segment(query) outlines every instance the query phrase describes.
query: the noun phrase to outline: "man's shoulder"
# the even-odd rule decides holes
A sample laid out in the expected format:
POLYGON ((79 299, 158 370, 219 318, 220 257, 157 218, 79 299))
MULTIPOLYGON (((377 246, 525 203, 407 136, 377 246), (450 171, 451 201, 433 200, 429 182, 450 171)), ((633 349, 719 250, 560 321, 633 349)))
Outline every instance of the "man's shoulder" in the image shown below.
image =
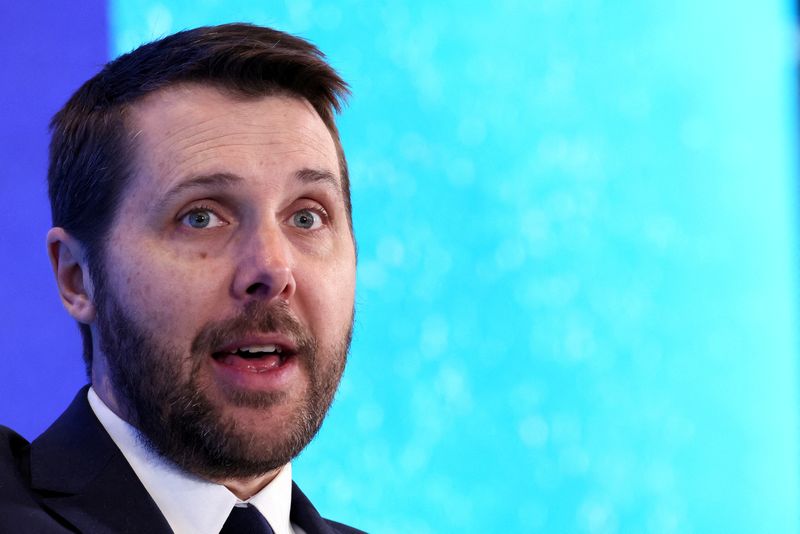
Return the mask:
POLYGON ((166 522, 127 463, 88 406, 85 387, 77 395, 65 412, 41 435, 30 443, 11 429, 0 427, 0 534, 14 532, 48 533, 73 532, 112 533, 169 532, 166 522))
POLYGON ((13 430, 0 424, 0 495, 5 496, 12 486, 27 485, 29 480, 29 466, 30 444, 27 440, 13 430))
POLYGON ((64 528, 52 519, 41 506, 31 488, 30 475, 30 443, 16 432, 7 427, 0 425, 0 532, 20 532, 23 525, 26 532, 39 532, 46 533, 67 532, 64 528))
POLYGON ((360 530, 338 522, 326 519, 324 521, 338 534, 366 534, 365 531, 360 530))
POLYGON ((3 452, 10 451, 19 452, 23 451, 30 446, 29 442, 19 434, 12 429, 4 425, 0 425, 0 446, 3 452))

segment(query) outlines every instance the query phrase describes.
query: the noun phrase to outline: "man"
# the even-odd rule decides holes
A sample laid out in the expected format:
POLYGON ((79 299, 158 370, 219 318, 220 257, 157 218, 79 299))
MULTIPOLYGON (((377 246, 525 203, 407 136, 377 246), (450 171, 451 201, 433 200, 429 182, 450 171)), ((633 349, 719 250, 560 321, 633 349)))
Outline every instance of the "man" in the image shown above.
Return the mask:
POLYGON ((0 431, 0 530, 12 532, 205 532, 348 533, 360 531, 322 519, 291 479, 291 461, 315 435, 332 400, 344 367, 352 330, 356 263, 347 168, 333 117, 348 89, 314 46, 301 39, 262 27, 234 24, 185 31, 144 46, 112 62, 80 88, 53 120, 48 182, 54 226, 47 235, 48 250, 63 304, 80 327, 91 386, 81 390, 67 411, 31 445, 10 430, 0 431))

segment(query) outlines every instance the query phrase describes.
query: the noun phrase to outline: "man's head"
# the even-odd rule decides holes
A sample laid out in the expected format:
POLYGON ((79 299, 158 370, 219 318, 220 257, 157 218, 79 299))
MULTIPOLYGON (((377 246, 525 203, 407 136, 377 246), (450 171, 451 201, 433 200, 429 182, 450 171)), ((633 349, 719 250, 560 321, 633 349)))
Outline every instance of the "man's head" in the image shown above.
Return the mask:
POLYGON ((244 24, 186 31, 145 46, 114 61, 81 88, 54 118, 49 181, 54 227, 47 238, 63 302, 82 327, 85 355, 95 389, 111 408, 136 426, 155 448, 190 471, 211 479, 256 476, 287 462, 314 436, 330 403, 343 370, 352 327, 355 262, 347 171, 333 118, 347 87, 311 44, 276 31, 244 24))
MULTIPOLYGON (((145 45, 112 61, 98 74, 83 85, 54 117, 51 124, 52 135, 48 181, 53 226, 64 228, 83 244, 90 269, 102 272, 102 250, 117 207, 132 173, 134 162, 130 156, 136 136, 126 121, 131 107, 146 95, 183 82, 193 82, 214 86, 243 98, 283 93, 307 100, 314 108, 332 135, 339 159, 340 175, 349 217, 351 207, 348 170, 334 118, 348 92, 347 85, 325 61, 321 52, 310 43, 294 36, 267 28, 244 24, 230 24, 184 31, 145 45)), ((81 324, 85 362, 90 372, 93 345, 89 328, 81 324)))

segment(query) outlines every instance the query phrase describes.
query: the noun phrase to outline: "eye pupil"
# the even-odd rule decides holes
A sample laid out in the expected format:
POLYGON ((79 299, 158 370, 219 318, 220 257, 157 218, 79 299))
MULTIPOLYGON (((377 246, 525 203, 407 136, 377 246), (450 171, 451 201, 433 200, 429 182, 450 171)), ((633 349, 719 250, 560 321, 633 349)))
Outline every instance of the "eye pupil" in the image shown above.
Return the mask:
POLYGON ((303 228, 307 229, 313 227, 314 223, 314 217, 307 211, 302 211, 294 214, 294 221, 297 226, 303 228))
POLYGON ((192 227, 199 228, 203 228, 207 226, 210 221, 210 217, 208 213, 204 212, 195 212, 190 214, 188 218, 189 223, 192 227))

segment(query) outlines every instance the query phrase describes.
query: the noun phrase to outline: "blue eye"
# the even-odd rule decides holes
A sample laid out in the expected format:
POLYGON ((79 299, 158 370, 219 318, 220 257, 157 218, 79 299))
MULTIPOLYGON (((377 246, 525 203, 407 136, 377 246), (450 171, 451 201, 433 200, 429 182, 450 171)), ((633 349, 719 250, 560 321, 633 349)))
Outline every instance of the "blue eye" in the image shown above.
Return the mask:
POLYGON ((225 224, 218 216, 208 209, 195 209, 184 216, 181 220, 184 224, 196 229, 204 229, 204 228, 221 226, 225 224))
POLYGON ((292 214, 292 222, 296 227, 304 229, 315 229, 321 224, 320 216, 311 210, 305 209, 292 214))

